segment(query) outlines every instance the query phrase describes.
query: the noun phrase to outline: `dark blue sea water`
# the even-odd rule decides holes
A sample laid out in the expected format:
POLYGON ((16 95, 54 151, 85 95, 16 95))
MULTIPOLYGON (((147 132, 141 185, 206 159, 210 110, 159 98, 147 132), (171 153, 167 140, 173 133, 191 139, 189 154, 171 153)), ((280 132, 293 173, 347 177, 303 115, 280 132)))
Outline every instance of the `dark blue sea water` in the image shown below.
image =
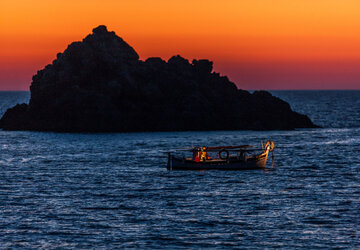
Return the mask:
MULTIPOLYGON (((0 244, 1 248, 174 248, 347 248, 359 249, 360 242, 360 91, 275 91, 271 93, 288 101, 295 110, 309 115, 323 129, 306 129, 291 131, 234 131, 143 133, 86 134, 0 131, 0 244), (160 151, 193 145, 256 144, 265 139, 273 139, 277 145, 273 167, 269 161, 267 170, 235 171, 166 171, 166 156, 160 151)), ((28 92, 0 92, 0 113, 17 103, 27 101, 29 96, 28 92)))

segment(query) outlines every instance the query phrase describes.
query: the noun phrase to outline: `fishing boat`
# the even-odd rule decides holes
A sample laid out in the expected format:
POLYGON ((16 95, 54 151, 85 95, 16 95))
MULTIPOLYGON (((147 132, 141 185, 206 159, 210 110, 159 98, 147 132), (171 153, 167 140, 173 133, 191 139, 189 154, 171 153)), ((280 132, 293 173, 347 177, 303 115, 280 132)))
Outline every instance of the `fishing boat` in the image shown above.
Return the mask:
POLYGON ((176 150, 173 152, 168 152, 168 158, 167 169, 170 170, 237 170, 258 169, 262 169, 266 168, 267 160, 270 152, 273 152, 275 145, 273 141, 270 140, 264 143, 261 143, 261 148, 255 148, 249 145, 229 146, 203 147, 195 147, 176 150), (180 151, 181 153, 188 152, 192 154, 189 158, 184 155, 179 156, 180 151))

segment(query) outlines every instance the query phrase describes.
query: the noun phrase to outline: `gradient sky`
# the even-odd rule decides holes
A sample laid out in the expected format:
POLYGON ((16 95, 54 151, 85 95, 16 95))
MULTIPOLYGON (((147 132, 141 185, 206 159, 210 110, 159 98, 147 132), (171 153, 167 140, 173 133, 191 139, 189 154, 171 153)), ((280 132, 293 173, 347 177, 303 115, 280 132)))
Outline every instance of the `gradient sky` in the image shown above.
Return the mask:
POLYGON ((179 54, 189 59, 207 58, 214 61, 215 71, 227 76, 241 88, 246 89, 360 89, 360 1, 355 0, 196 0, 62 0, 0 0, 0 90, 29 90, 32 75, 49 63, 73 41, 80 41, 96 26, 103 24, 130 44, 138 53, 142 59, 152 56, 160 56, 166 60, 173 55, 179 54))

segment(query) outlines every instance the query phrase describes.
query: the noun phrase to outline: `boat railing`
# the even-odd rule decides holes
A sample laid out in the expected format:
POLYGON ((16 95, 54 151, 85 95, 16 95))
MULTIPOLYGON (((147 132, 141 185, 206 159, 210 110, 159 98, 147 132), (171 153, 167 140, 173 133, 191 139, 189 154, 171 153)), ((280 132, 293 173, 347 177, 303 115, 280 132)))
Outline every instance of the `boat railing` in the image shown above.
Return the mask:
POLYGON ((203 159, 204 155, 205 155, 207 159, 218 160, 241 159, 247 159, 257 155, 258 156, 263 153, 267 153, 275 148, 275 144, 271 141, 267 141, 265 144, 261 142, 261 148, 255 148, 249 145, 224 146, 208 147, 198 147, 178 148, 170 151, 166 151, 171 155, 175 155, 174 156, 178 153, 182 153, 182 156, 179 157, 184 159, 190 159, 195 160, 196 157, 199 157, 203 159), (193 155, 190 157, 186 157, 185 154, 187 152, 193 155))

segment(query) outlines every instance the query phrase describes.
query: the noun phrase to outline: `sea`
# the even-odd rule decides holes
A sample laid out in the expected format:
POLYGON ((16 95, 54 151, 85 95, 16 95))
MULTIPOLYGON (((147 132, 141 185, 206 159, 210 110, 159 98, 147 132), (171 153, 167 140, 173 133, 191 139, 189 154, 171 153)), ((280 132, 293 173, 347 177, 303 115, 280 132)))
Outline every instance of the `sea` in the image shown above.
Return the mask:
MULTIPOLYGON (((295 111, 309 116, 322 129, 299 129, 291 131, 242 131, 114 133, 63 133, 16 131, 0 131, 0 248, 51 249, 73 248, 88 249, 128 248, 161 249, 285 248, 295 249, 337 248, 360 249, 360 91, 270 91, 273 95, 287 101, 295 111), (240 144, 258 145, 269 138, 275 142, 274 160, 269 159, 266 170, 229 171, 168 171, 166 167, 167 159, 166 152, 172 149, 195 146, 210 146, 240 144)), ((15 104, 29 101, 30 92, 0 92, 0 115, 15 104)))

